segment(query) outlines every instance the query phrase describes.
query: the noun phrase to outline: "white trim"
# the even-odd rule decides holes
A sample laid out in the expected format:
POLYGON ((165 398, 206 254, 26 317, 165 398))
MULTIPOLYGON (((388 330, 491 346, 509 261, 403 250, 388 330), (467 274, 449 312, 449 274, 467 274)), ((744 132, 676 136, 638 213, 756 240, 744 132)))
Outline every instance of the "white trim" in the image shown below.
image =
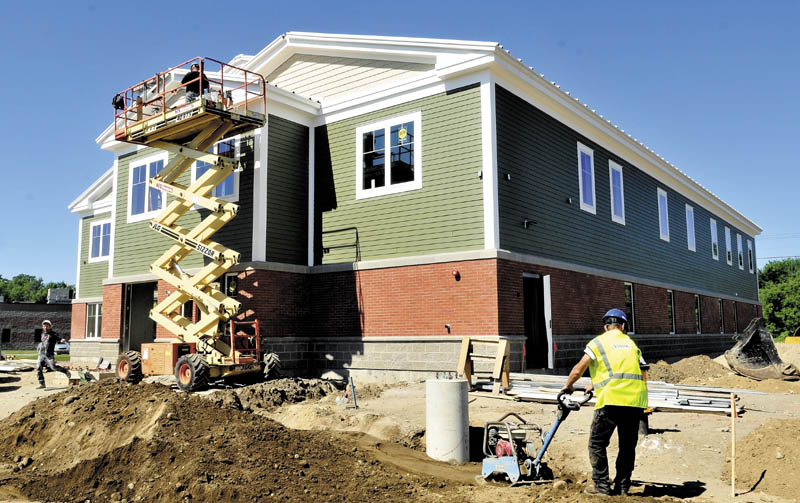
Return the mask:
MULTIPOLYGON (((99 334, 96 336, 89 337, 88 332, 89 306, 92 305, 98 306, 100 310, 100 316, 102 321, 102 308, 103 304, 101 300, 101 302, 87 302, 85 310, 86 314, 84 329, 84 340, 90 340, 94 341, 102 339, 102 325, 96 323, 96 331, 99 334)), ((97 318, 97 313, 94 317, 97 318)))
POLYGON ((315 127, 309 127, 308 154, 308 200, 307 229, 308 233, 307 238, 307 265, 310 267, 314 265, 314 254, 315 250, 314 243, 315 221, 315 127))
MULTIPOLYGON (((235 203, 239 201, 240 195, 240 173, 241 169, 237 168, 232 172, 233 180, 233 193, 222 197, 216 196, 212 193, 220 186, 218 185, 208 193, 208 197, 217 197, 222 200, 235 203)), ((218 148, 220 144, 232 140, 234 141, 234 160, 238 160, 240 156, 241 135, 237 135, 232 138, 227 138, 218 142, 213 145, 213 153, 219 156, 218 148)), ((191 184, 197 180, 197 174, 196 174, 198 159, 191 164, 191 184)), ((199 205, 194 205, 192 209, 198 210, 203 207, 199 205)))
POLYGON ((737 256, 738 266, 740 270, 744 270, 744 255, 742 242, 742 238, 741 234, 737 233, 737 256))
POLYGON ((750 274, 754 273, 755 265, 755 258, 751 239, 747 239, 748 262, 748 267, 750 274))
POLYGON ((544 303, 543 307, 546 330, 546 337, 548 345, 548 368, 550 369, 554 368, 554 353, 553 342, 552 319, 551 277, 550 275, 544 275, 542 278, 544 303))
POLYGON ((668 242, 670 241, 669 222, 668 195, 666 191, 657 187, 658 216, 659 230, 659 236, 661 240, 668 242), (664 199, 664 210, 665 222, 662 222, 662 194, 664 199))
POLYGON ((87 262, 92 263, 108 261, 110 260, 111 252, 112 226, 113 227, 111 219, 106 219, 89 223, 89 245, 87 249, 87 262), (97 257, 92 257, 93 236, 92 235, 94 227, 100 227, 100 251, 102 254, 102 225, 109 224, 109 246, 108 255, 100 255, 97 257))
POLYGON ((267 114, 264 126, 255 130, 254 135, 254 162, 253 185, 253 218, 252 241, 252 261, 266 261, 267 189, 267 167, 268 145, 268 129, 269 119, 267 114))
POLYGON ((710 218, 711 245, 712 254, 712 258, 717 261, 719 261, 719 251, 720 251, 718 235, 718 229, 716 220, 714 218, 710 218), (716 243, 716 252, 715 254, 714 246, 716 243))
POLYGON ((157 210, 146 211, 146 209, 149 198, 150 187, 148 182, 149 178, 149 165, 154 162, 163 161, 164 165, 161 170, 166 169, 168 162, 168 153, 163 151, 139 160, 130 161, 128 167, 128 182, 127 205, 127 223, 132 223, 150 220, 160 213, 166 207, 167 201, 167 193, 161 190, 162 196, 162 207, 157 210), (145 210, 143 213, 134 215, 131 213, 132 209, 131 201, 132 197, 132 175, 134 168, 145 166, 146 170, 145 187, 145 210))
POLYGON ((115 157, 113 167, 111 200, 113 201, 111 219, 112 220, 110 257, 107 275, 112 278, 114 272, 115 242, 116 226, 118 206, 117 202, 119 165, 118 157, 115 157))
POLYGON ((595 175, 593 150, 579 142, 577 142, 577 160, 579 195, 579 199, 580 209, 592 214, 596 214, 597 201, 596 200, 595 181, 596 177, 595 175), (582 162, 581 153, 588 155, 590 159, 591 177, 591 190, 592 204, 590 205, 585 203, 584 199, 582 162))
POLYGON ((625 226, 625 209, 624 188, 623 169, 621 165, 609 159, 609 176, 610 198, 610 208, 612 221, 625 226), (620 183, 621 216, 615 215, 614 210, 614 198, 613 175, 614 170, 619 173, 620 183))
POLYGON ((423 176, 422 155, 423 141, 422 136, 422 123, 421 110, 415 112, 385 119, 365 125, 356 128, 355 135, 356 147, 355 172, 356 188, 356 200, 358 200, 421 189, 423 176), (391 127, 399 124, 412 122, 414 126, 413 146, 414 150, 414 180, 402 183, 391 184, 391 149, 391 127), (384 129, 384 186, 367 189, 363 189, 363 134, 371 131, 384 129))
POLYGON ((687 246, 689 251, 696 252, 696 230, 694 218, 694 210, 692 206, 688 204, 685 204, 686 219, 687 229, 687 246))
POLYGON ((499 218, 497 156, 496 107, 496 101, 495 84, 490 74, 487 73, 480 85, 481 126, 482 140, 482 171, 483 193, 484 237, 484 249, 490 249, 499 248, 499 218))
POLYGON ((725 234, 726 254, 726 261, 728 265, 732 265, 733 261, 732 260, 732 251, 731 232, 729 227, 725 225, 724 230, 725 234))
POLYGON ((82 241, 82 234, 83 218, 79 218, 78 223, 78 236, 77 259, 76 275, 75 292, 75 298, 79 298, 80 294, 81 261, 82 241))

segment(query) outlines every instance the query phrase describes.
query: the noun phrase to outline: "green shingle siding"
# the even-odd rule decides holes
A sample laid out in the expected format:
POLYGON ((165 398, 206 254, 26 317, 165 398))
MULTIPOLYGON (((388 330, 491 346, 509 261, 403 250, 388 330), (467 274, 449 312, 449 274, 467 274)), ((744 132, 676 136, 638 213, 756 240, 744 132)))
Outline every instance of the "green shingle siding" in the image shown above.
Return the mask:
POLYGON ((296 264, 307 264, 308 230, 308 158, 309 128, 271 114, 268 119, 267 190, 267 213, 266 252, 268 261, 296 264))
POLYGON ((483 248, 483 223, 482 182, 478 175, 482 167, 480 90, 477 86, 440 94, 316 128, 315 219, 315 263, 332 263, 426 254, 483 248), (416 111, 421 111, 422 189, 356 200, 356 127, 416 111))
POLYGON ((645 278, 757 300, 757 279, 747 268, 746 239, 754 239, 708 211, 699 204, 684 197, 622 159, 614 155, 538 109, 498 86, 496 92, 497 141, 500 247, 506 249, 645 278), (580 210, 577 151, 578 142, 594 150, 596 215, 580 210), (625 226, 611 221, 608 159, 621 165, 623 170, 625 213, 625 226), (660 240, 657 193, 659 187, 667 191, 668 199, 670 242, 660 240), (688 251, 685 207, 687 203, 694 207, 696 252, 688 251), (716 218, 719 232, 720 261, 712 260, 709 218, 716 218), (724 252, 724 228, 731 227, 734 261, 732 267, 726 264, 724 252), (736 233, 742 234, 745 263, 744 272, 738 268, 736 253, 736 233), (523 226, 524 218, 537 222, 526 230, 523 226), (512 175, 511 182, 505 179, 506 172, 512 175))
POLYGON ((102 281, 108 277, 109 267, 109 261, 89 262, 89 256, 91 245, 91 228, 92 224, 102 221, 111 221, 111 213, 103 213, 103 214, 81 218, 81 238, 80 261, 79 294, 80 298, 98 297, 102 296, 102 281))

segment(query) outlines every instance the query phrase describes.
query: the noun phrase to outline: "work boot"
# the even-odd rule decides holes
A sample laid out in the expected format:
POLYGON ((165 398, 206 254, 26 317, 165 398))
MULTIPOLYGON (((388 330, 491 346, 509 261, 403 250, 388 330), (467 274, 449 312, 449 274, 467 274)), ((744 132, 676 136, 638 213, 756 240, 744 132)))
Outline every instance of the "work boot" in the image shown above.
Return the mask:
POLYGON ((604 490, 599 488, 595 485, 590 485, 592 486, 587 486, 584 490, 584 494, 599 496, 610 496, 610 492, 608 490, 604 490))
POLYGON ((39 385, 34 388, 36 389, 46 389, 46 386, 43 384, 39 384, 39 385))
POLYGON ((629 478, 625 480, 615 480, 614 487, 611 493, 613 495, 621 495, 628 496, 630 491, 631 483, 629 478))

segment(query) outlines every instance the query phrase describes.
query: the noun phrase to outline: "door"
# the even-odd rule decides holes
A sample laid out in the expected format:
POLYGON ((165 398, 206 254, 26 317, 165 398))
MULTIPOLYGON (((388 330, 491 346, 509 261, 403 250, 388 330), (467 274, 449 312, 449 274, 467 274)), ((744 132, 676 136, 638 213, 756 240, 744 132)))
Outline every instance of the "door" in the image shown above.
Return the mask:
POLYGON ((125 315, 125 324, 123 336, 123 351, 141 351, 141 344, 155 341, 156 323, 149 318, 149 314, 157 299, 157 283, 153 282, 126 285, 125 315))
POLYGON ((550 275, 543 276, 536 274, 524 273, 523 280, 524 324, 526 339, 525 345, 526 353, 526 368, 538 369, 553 368, 554 361, 552 337, 552 328, 550 294, 550 275))

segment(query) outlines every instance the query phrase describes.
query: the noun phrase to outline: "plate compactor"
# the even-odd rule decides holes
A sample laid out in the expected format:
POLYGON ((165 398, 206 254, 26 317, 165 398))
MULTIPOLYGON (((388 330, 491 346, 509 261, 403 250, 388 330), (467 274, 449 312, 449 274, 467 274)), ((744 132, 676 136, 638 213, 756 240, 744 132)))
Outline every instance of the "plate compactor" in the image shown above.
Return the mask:
POLYGON ((556 421, 544 437, 542 429, 539 425, 525 422, 521 417, 514 413, 507 414, 497 421, 486 423, 484 431, 483 450, 485 457, 482 464, 482 474, 485 480, 496 475, 505 475, 512 485, 524 482, 543 482, 553 480, 553 472, 543 460, 545 454, 558 428, 571 411, 577 411, 592 398, 593 394, 590 390, 581 400, 574 400, 563 391, 557 395, 556 421))

